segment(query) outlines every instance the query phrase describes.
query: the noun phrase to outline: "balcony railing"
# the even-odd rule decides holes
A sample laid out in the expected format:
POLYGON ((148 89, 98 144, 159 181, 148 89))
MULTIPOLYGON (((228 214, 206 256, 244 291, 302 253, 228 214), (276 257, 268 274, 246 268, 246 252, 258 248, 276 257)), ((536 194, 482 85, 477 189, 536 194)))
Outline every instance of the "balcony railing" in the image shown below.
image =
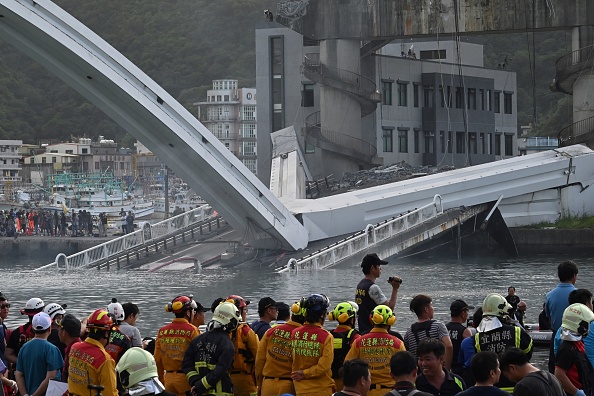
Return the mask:
POLYGON ((363 155, 372 157, 376 155, 377 151, 375 146, 361 139, 350 136, 342 133, 322 128, 321 129, 320 112, 316 112, 307 117, 305 121, 307 133, 315 137, 361 154, 363 155))
POLYGON ((319 54, 315 53, 310 53, 305 55, 305 59, 303 65, 304 69, 311 72, 327 78, 335 80, 350 85, 364 97, 375 102, 381 102, 381 94, 376 91, 376 85, 374 81, 357 73, 325 65, 320 62, 319 54))
POLYGON ((594 116, 589 118, 579 121, 568 126, 564 128, 559 132, 558 137, 558 143, 559 147, 562 147, 580 143, 579 138, 580 135, 584 135, 588 133, 594 132, 594 116))
POLYGON ((556 72, 560 72, 569 67, 586 61, 592 59, 594 56, 594 44, 586 47, 579 49, 563 56, 558 59, 555 64, 556 72))
POLYGON ((589 75, 589 71, 594 65, 594 45, 591 45, 572 52, 560 58, 556 61, 555 68, 556 70, 554 84, 554 90, 572 95, 574 82, 582 75, 589 75))

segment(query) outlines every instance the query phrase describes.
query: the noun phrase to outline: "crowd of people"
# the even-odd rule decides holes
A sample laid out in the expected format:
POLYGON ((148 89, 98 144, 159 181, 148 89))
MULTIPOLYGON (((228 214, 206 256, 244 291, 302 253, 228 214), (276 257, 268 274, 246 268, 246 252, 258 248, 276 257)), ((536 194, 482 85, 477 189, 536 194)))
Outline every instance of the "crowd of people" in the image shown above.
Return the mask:
MULTIPOLYGON (((97 216, 84 209, 79 211, 73 210, 69 213, 63 210, 51 210, 43 209, 21 210, 12 209, 0 211, 0 236, 12 237, 23 236, 96 236, 107 237, 108 219, 106 212, 102 212, 97 216)), ((125 212, 122 207, 120 217, 122 234, 126 234, 134 231, 134 225, 135 217, 132 211, 125 212)))
MULTIPOLYGON (((592 293, 585 289, 575 289, 579 267, 569 260, 558 266, 559 284, 546 296, 545 313, 554 335, 550 358, 551 372, 539 369, 530 363, 534 343, 519 319, 522 303, 511 286, 506 297, 496 293, 488 294, 469 322, 471 306, 458 298, 450 304, 451 320, 447 324, 435 319, 432 298, 425 294, 415 295, 409 308, 419 318, 402 335, 392 329, 396 321, 393 311, 403 279, 396 276, 389 278, 390 298, 386 297, 376 281, 381 275, 384 262, 375 254, 367 254, 362 261, 363 278, 356 287, 354 301, 346 300, 333 306, 323 293, 304 296, 290 305, 265 296, 258 301, 258 320, 247 323, 249 301, 238 295, 216 298, 210 306, 213 318, 205 324, 205 307, 189 294, 176 295, 165 308, 175 318, 159 330, 155 338, 142 338, 135 325, 141 311, 132 303, 120 304, 115 298, 103 309, 98 309, 81 321, 56 303, 46 304, 39 298, 31 298, 20 313, 29 317, 28 323, 10 331, 3 324, 0 328, 0 378, 6 395, 43 396, 56 381, 62 382, 69 395, 86 396, 99 392, 105 396, 125 395, 138 396, 156 394, 168 396, 211 395, 299 395, 375 396, 406 395, 455 395, 582 396, 594 394, 593 370, 594 338, 588 330, 593 320, 592 293), (332 327, 326 321, 338 323, 332 327)), ((10 305, 7 297, 0 293, 0 319, 6 319, 10 305)))

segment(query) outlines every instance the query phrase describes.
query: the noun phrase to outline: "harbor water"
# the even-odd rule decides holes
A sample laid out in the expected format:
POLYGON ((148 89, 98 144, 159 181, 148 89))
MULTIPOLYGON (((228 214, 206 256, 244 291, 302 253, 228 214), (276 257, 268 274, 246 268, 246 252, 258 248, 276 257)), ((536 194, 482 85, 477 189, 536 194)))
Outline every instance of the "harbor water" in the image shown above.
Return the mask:
MULTIPOLYGON (((232 294, 238 294, 251 301, 248 322, 257 319, 257 303, 260 298, 270 296, 276 300, 291 303, 311 293, 325 293, 334 306, 338 302, 354 299, 354 288, 363 275, 359 266, 342 266, 317 272, 303 272, 295 274, 276 274, 268 267, 255 267, 247 263, 233 268, 209 267, 196 274, 190 271, 161 271, 150 273, 143 271, 106 271, 90 270, 66 273, 55 270, 32 272, 38 263, 3 263, 0 272, 2 276, 2 292, 10 299, 11 309, 6 324, 11 329, 24 322, 26 318, 18 312, 30 297, 40 297, 47 303, 55 302, 67 305, 67 311, 81 318, 88 315, 94 309, 107 306, 111 298, 117 298, 119 302, 135 302, 141 310, 137 326, 143 336, 154 336, 159 328, 171 320, 172 316, 163 309, 177 294, 192 293, 195 299, 208 308, 214 299, 232 294)), ((403 278, 395 311, 397 320, 393 328, 402 333, 417 319, 408 307, 413 296, 420 293, 427 294, 433 298, 436 319, 449 321, 449 305, 454 299, 461 298, 471 305, 479 307, 486 293, 496 292, 506 295, 508 286, 515 286, 518 296, 528 304, 526 323, 537 323, 546 293, 557 284, 557 265, 564 260, 573 259, 580 268, 576 287, 593 290, 594 269, 592 256, 533 255, 514 259, 503 257, 470 257, 459 259, 439 256, 398 259, 383 267, 383 273, 378 283, 389 298, 390 288, 385 279, 396 274, 403 278)), ((546 353, 540 351, 534 356, 540 366, 546 353)))

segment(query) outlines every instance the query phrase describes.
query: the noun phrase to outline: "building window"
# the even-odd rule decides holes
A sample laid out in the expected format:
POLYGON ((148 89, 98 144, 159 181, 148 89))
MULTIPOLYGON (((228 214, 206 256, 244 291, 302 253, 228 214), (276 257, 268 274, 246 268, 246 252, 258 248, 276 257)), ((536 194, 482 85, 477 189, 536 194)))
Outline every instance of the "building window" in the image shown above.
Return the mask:
POLYGON ((243 124, 242 127, 242 136, 245 138, 256 138, 256 124, 243 124))
POLYGON ((255 156, 256 154, 256 142, 252 141, 246 141, 248 142, 243 142, 242 147, 242 151, 243 155, 248 156, 255 156))
POLYGON ((444 131, 440 131, 439 138, 440 136, 440 143, 441 153, 445 153, 445 133, 444 131))
POLYGON ((382 81, 382 100, 383 100, 382 104, 385 105, 392 105, 392 85, 393 83, 389 81, 382 81))
POLYGON ((419 107, 419 88, 418 84, 413 84, 413 106, 417 108, 419 107))
POLYGON ((405 83, 398 83, 398 105, 401 106, 407 106, 407 84, 405 83))
POLYGON ((441 101, 441 106, 442 108, 445 107, 445 94, 443 86, 440 85, 439 90, 439 94, 441 101))
POLYGON ((452 153, 453 149, 452 147, 453 137, 453 133, 452 131, 448 131, 447 149, 448 154, 449 153, 452 153))
POLYGON ((42 157, 42 162, 43 164, 47 163, 47 161, 46 157, 42 157))
POLYGON ((513 135, 509 134, 505 134, 504 136, 505 142, 504 141, 505 149, 505 156, 513 156, 513 135))
POLYGON ((495 155, 500 156, 501 154, 501 134, 495 134, 495 155))
POLYGON ((504 93, 504 113, 507 114, 512 114, 512 93, 504 93))
POLYGON ((403 129, 399 129, 398 131, 399 147, 399 152, 402 153, 408 153, 408 130, 403 129))
POLYGON ((486 110, 488 111, 492 111, 492 100, 491 91, 489 88, 487 91, 486 98, 487 106, 486 110))
POLYGON ((414 151, 415 153, 419 153, 420 148, 419 146, 420 130, 418 129, 414 129, 414 151))
POLYGON ((468 142, 469 150, 469 154, 477 154, 478 147, 477 142, 477 133, 475 132, 471 132, 468 134, 469 138, 468 142))
POLYGON ((456 108, 463 108, 463 92, 462 87, 456 87, 456 93, 455 100, 456 108))
POLYGON ((468 109, 471 110, 476 110, 476 89, 474 88, 469 88, 468 91, 468 100, 467 98, 468 105, 468 109))
POLYGON ((311 154, 315 153, 315 146, 307 142, 305 144, 305 153, 307 154, 311 154))
POLYGON ((446 51, 447 50, 444 49, 440 50, 424 50, 420 51, 420 58, 421 60, 426 59, 445 59, 446 57, 446 51))
POLYGON ((434 153, 435 151, 435 133, 432 131, 424 131, 424 133, 425 153, 430 154, 434 153))
POLYGON ((81 152, 83 153, 81 154, 88 154, 88 148, 82 148, 81 152))
POLYGON ((425 87, 424 85, 424 107, 428 108, 432 108, 434 103, 434 87, 430 85, 426 85, 425 87))
POLYGON ((65 153, 68 154, 74 154, 73 150, 66 150, 65 153))
POLYGON ((100 170, 100 164, 99 162, 95 162, 95 170, 100 170))
POLYGON ((393 128, 382 128, 383 134, 382 133, 383 141, 383 152, 393 152, 393 128))
POLYGON ((494 112, 496 113, 500 113, 500 96, 501 92, 496 92, 498 91, 494 92, 494 112))
POLYGON ((481 110, 485 110, 485 98, 484 89, 479 89, 479 96, 480 108, 481 110))
POLYGON ((245 105, 247 106, 243 106, 242 113, 243 111, 242 118, 243 120, 248 121, 255 121, 256 119, 256 106, 250 105, 245 105))
POLYGON ((482 154, 486 154, 486 146, 485 148, 486 142, 485 135, 484 133, 480 133, 480 143, 479 141, 480 147, 480 153, 482 154))
POLYGON ((270 64, 271 76, 271 87, 272 107, 271 111, 272 115, 271 124, 271 130, 276 131, 284 128, 284 113, 283 109, 284 85, 284 46, 283 37, 271 37, 270 42, 271 66, 270 64))
POLYGON ((456 132, 456 153, 461 154, 465 153, 465 133, 463 132, 456 132))
POLYGON ((302 88, 302 107, 314 107, 314 84, 312 83, 303 83, 302 88))
POLYGON ((228 95, 224 95, 224 100, 225 102, 229 102, 230 96, 228 95))

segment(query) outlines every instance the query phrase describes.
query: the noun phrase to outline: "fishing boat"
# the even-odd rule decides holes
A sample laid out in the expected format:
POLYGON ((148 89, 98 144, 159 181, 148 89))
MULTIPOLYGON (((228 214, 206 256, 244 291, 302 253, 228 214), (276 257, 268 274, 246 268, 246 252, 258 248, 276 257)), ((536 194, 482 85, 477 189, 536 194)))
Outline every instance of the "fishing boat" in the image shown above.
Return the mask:
POLYGON ((112 173, 104 172, 94 172, 90 173, 67 173, 48 176, 48 183, 51 187, 50 203, 42 207, 44 209, 64 211, 68 213, 84 211, 89 212, 94 217, 104 212, 111 221, 119 219, 122 211, 128 214, 131 210, 136 219, 149 218, 155 211, 152 201, 146 201, 141 197, 132 196, 122 188, 121 182, 114 177, 112 173))

